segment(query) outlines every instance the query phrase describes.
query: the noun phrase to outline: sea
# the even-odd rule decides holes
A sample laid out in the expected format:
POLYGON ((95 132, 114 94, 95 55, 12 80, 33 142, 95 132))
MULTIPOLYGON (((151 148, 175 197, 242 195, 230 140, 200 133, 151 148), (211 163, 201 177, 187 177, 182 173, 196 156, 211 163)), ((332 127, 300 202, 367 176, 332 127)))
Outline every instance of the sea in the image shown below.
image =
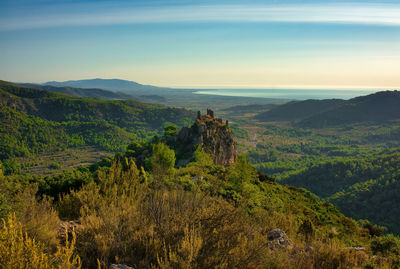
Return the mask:
POLYGON ((202 90, 204 89, 193 92, 196 94, 216 95, 225 96, 251 97, 262 98, 290 99, 296 100, 319 99, 317 100, 326 99, 343 99, 347 100, 355 97, 372 94, 382 89, 376 90, 371 89, 365 90, 342 90, 320 89, 322 90, 314 89, 220 89, 202 90))

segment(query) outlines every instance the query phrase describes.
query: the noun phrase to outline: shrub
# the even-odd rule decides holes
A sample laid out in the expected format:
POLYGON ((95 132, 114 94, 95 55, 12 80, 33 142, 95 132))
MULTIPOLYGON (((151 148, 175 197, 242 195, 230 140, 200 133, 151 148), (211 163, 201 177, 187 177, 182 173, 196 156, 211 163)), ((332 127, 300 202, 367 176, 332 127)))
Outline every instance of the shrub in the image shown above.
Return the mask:
POLYGON ((371 250, 372 250, 374 254, 382 254, 386 256, 393 255, 400 255, 400 239, 391 234, 383 236, 374 238, 371 243, 371 250))
POLYGON ((48 248, 54 251, 59 243, 57 237, 57 231, 59 226, 60 220, 56 211, 52 208, 51 201, 44 198, 39 201, 36 196, 37 189, 37 185, 30 185, 20 194, 21 200, 20 204, 16 211, 16 215, 21 222, 28 235, 44 244, 46 248, 48 248))
POLYGON ((80 257, 74 254, 75 236, 74 232, 70 243, 66 238, 65 246, 58 246, 57 252, 53 254, 45 251, 45 247, 41 242, 37 241, 24 232, 22 223, 17 220, 15 214, 10 214, 7 219, 2 219, 3 224, 0 230, 0 268, 11 268, 15 269, 30 268, 34 269, 45 268, 81 269, 80 257))
POLYGON ((62 167, 60 163, 56 162, 53 162, 49 164, 49 168, 52 169, 61 169, 62 167))
POLYGON ((153 151, 152 156, 148 159, 147 163, 149 164, 151 168, 152 174, 155 180, 160 180, 166 177, 173 175, 175 162, 176 158, 175 157, 175 152, 166 145, 162 143, 158 143, 153 146, 153 151))

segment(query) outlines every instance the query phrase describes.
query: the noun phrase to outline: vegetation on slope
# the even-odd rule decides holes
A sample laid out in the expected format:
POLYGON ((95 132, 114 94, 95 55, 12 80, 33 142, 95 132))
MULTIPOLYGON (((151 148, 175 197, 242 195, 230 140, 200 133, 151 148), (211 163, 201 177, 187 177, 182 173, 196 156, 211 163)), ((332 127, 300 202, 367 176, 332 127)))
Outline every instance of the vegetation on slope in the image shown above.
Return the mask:
POLYGON ((332 202, 336 205, 347 215, 357 219, 367 219, 377 224, 388 227, 391 232, 400 233, 400 204, 398 203, 400 190, 400 153, 395 153, 388 155, 384 155, 373 158, 361 159, 346 159, 331 161, 313 166, 287 178, 282 182, 292 185, 305 188, 328 201, 332 202))
POLYGON ((108 91, 103 89, 89 88, 90 89, 85 88, 63 87, 58 87, 50 85, 29 84, 28 83, 24 84, 18 84, 27 88, 32 88, 39 89, 52 92, 55 92, 75 97, 97 98, 100 99, 132 99, 133 97, 127 94, 116 92, 108 91))
POLYGON ((326 100, 312 100, 298 101, 294 101, 275 107, 268 111, 258 114, 255 118, 261 121, 292 121, 301 120, 328 110, 345 102, 344 100, 336 99, 328 99, 326 100))
POLYGON ((378 228, 367 222, 360 224, 345 216, 333 205, 323 202, 306 190, 282 186, 267 177, 260 176, 242 154, 232 166, 226 167, 213 164, 212 157, 199 148, 195 151, 195 161, 180 169, 174 168, 175 153, 156 138, 152 146, 152 151, 142 167, 137 167, 131 153, 117 155, 77 174, 64 175, 63 179, 48 177, 7 176, 0 181, 1 217, 5 218, 14 211, 27 234, 44 244, 44 252, 55 253, 51 250, 57 240, 54 211, 65 221, 75 221, 76 233, 75 255, 79 255, 84 268, 97 268, 99 264, 105 269, 111 263, 124 263, 139 268, 300 268, 308 267, 326 268, 376 266, 380 268, 394 266, 399 263, 400 243, 397 237, 383 235, 378 228), (268 232, 276 228, 284 229, 291 241, 291 248, 273 248, 268 238, 268 232), (34 195, 38 183, 39 193, 48 193, 57 198, 57 203, 47 199, 38 200, 34 195), (366 250, 356 251, 352 246, 363 246, 366 250))
POLYGON ((310 127, 319 127, 337 126, 345 124, 360 123, 360 122, 369 123, 383 123, 400 119, 400 91, 382 91, 370 95, 358 97, 349 100, 344 103, 322 113, 314 115, 300 122, 298 125, 310 127))
POLYGON ((123 151, 129 142, 145 140, 160 132, 165 124, 170 123, 180 126, 187 125, 191 120, 193 113, 187 110, 170 108, 159 105, 146 104, 131 100, 110 101, 86 98, 76 98, 37 89, 28 88, 5 82, 0 82, 0 136, 2 142, 0 146, 0 160, 4 161, 12 157, 25 156, 46 152, 52 152, 71 147, 94 146, 100 149, 111 151, 123 151))
MULTIPOLYGON (((106 159, 96 165, 52 176, 2 175, 4 170, 9 174, 11 158, 4 162, 6 166, 0 169, 0 216, 7 223, 21 223, 10 227, 5 224, 0 232, 1 238, 7 238, 7 231, 17 234, 27 233, 17 241, 32 245, 32 252, 55 261, 60 240, 65 242, 65 238, 60 237, 59 224, 76 229, 76 243, 67 258, 70 263, 81 258, 84 268, 108 267, 109 263, 124 263, 140 268, 339 268, 395 268, 399 266, 400 242, 399 237, 383 234, 384 228, 376 226, 367 221, 355 221, 346 217, 333 205, 323 201, 304 189, 279 185, 272 179, 257 172, 243 155, 230 167, 215 166, 211 157, 200 148, 194 153, 194 161, 181 168, 175 168, 176 153, 161 142, 176 134, 176 128, 166 128, 166 137, 142 144, 130 136, 144 137, 161 128, 165 122, 183 115, 175 110, 129 101, 106 101, 90 99, 79 99, 3 83, 0 93, 2 120, 5 124, 1 134, 8 143, 3 147, 8 157, 18 154, 29 154, 59 147, 92 143, 98 146, 120 145, 119 138, 124 135, 136 141, 129 146, 127 153, 106 159), (290 238, 290 247, 274 248, 267 233, 276 227, 284 230, 290 238), (144 160, 137 160, 137 150, 146 151, 144 160), (13 146, 18 141, 25 141, 18 147, 13 146), (154 126, 149 119, 155 119, 154 126), (109 137, 103 130, 108 129, 109 137), (164 116, 165 111, 172 114, 164 116)), ((398 145, 398 127, 381 125, 362 134, 362 129, 350 130, 351 136, 337 134, 336 130, 328 130, 326 134, 317 133, 312 130, 277 127, 266 130, 264 136, 269 139, 279 136, 286 138, 279 145, 273 140, 265 140, 249 153, 249 159, 266 172, 293 174, 316 161, 354 157, 358 160, 364 157, 367 163, 360 162, 360 170, 353 169, 351 161, 346 164, 352 174, 369 175, 388 175, 369 184, 363 181, 329 196, 329 201, 354 198, 354 190, 359 191, 353 201, 355 205, 366 203, 371 189, 375 192, 382 191, 383 182, 394 190, 397 183, 389 175, 396 175, 397 159, 394 154, 383 160, 369 165, 370 155, 387 150, 388 140, 394 146, 398 145), (384 168, 388 163, 394 170, 384 168), (364 143, 375 143, 373 148, 364 143)), ((393 190, 387 200, 379 198, 377 202, 393 203, 397 196, 393 190)), ((6 239, 0 242, 0 246, 8 251, 10 246, 6 239)), ((18 260, 18 253, 10 258, 11 262, 18 260)), ((325 168, 317 172, 322 179, 325 168)))
POLYGON ((335 126, 341 126, 349 124, 372 123, 383 123, 400 119, 400 92, 396 91, 382 91, 370 95, 357 97, 346 101, 337 99, 296 101, 281 105, 270 110, 257 115, 255 118, 261 121, 289 121, 294 122, 297 126, 315 128, 323 128, 335 126))

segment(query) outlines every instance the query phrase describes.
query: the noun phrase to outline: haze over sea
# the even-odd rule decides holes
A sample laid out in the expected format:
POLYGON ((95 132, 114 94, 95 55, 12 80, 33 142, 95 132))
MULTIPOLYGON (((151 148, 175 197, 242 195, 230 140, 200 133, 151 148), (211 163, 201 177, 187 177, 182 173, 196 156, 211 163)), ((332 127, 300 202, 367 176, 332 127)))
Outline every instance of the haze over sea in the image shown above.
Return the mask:
POLYGON ((370 94, 381 90, 335 90, 328 89, 323 90, 307 89, 214 89, 210 90, 200 90, 193 93, 200 94, 215 95, 228 96, 251 97, 266 98, 289 99, 301 100, 312 99, 350 99, 354 97, 370 94))

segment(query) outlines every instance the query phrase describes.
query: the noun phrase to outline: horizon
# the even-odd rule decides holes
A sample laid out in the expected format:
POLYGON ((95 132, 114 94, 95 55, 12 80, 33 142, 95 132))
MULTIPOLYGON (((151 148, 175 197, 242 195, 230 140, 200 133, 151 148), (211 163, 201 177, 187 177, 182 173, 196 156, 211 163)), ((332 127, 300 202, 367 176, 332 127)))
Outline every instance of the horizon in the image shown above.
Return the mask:
POLYGON ((64 0, 60 1, 0 0, 0 32, 2 36, 0 55, 0 79, 35 83, 85 79, 96 77, 115 77, 148 85, 173 88, 210 89, 224 88, 231 89, 335 89, 346 90, 385 89, 400 89, 400 77, 397 72, 400 62, 400 4, 394 0, 379 1, 357 0, 350 3, 338 0, 326 2, 320 0, 306 1, 291 0, 275 1, 199 1, 194 4, 184 0, 166 1, 84 1, 64 0))
POLYGON ((395 91, 400 89, 400 87, 374 86, 375 87, 367 86, 360 86, 350 85, 338 87, 330 85, 264 85, 201 85, 193 86, 189 85, 177 86, 168 86, 142 83, 138 81, 134 80, 130 80, 118 78, 110 78, 92 77, 94 78, 72 79, 62 81, 52 80, 38 82, 22 81, 9 81, 17 84, 28 83, 32 83, 44 85, 44 84, 54 82, 60 83, 81 81, 98 80, 117 80, 131 82, 146 86, 153 86, 163 88, 168 88, 188 90, 245 90, 247 89, 252 90, 318 90, 322 91, 326 90, 335 91, 335 90, 340 91, 350 90, 355 91, 395 91))

